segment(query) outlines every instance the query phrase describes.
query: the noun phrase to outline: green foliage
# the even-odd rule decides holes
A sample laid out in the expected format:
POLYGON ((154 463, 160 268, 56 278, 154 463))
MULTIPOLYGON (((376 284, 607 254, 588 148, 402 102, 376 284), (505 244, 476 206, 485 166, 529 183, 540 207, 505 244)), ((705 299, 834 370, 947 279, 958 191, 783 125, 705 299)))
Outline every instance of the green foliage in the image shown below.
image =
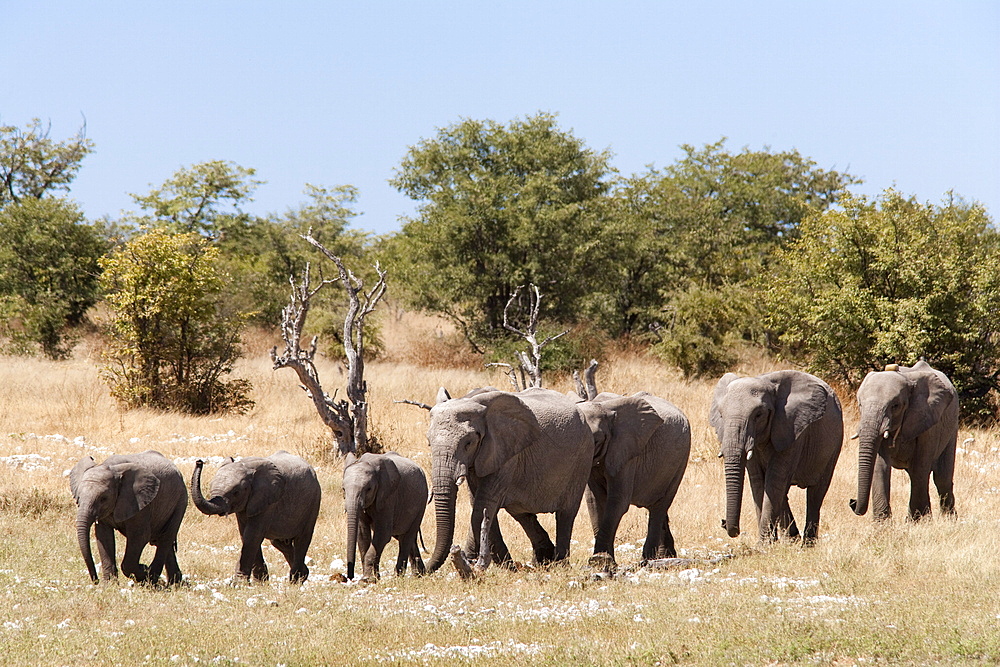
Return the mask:
POLYGON ((229 310, 224 299, 228 278, 220 269, 218 249, 196 234, 171 234, 163 230, 150 230, 138 235, 101 263, 104 269, 102 284, 115 314, 109 328, 110 347, 105 375, 114 397, 125 407, 147 406, 162 409, 176 409, 198 414, 222 411, 244 411, 253 405, 247 395, 251 384, 243 379, 225 380, 240 355, 239 341, 240 331, 247 318, 246 314, 229 310))
POLYGON ((240 211, 239 206, 251 200, 256 187, 264 182, 252 179, 256 170, 242 167, 234 163, 216 160, 197 164, 179 170, 160 187, 152 190, 146 195, 131 194, 133 199, 147 214, 133 216, 133 220, 141 226, 162 228, 172 233, 197 233, 217 240, 227 234, 241 235, 242 230, 251 223, 251 217, 240 211))
POLYGON ((874 201, 861 197, 847 197, 841 207, 810 218, 802 226, 801 237, 780 253, 776 278, 757 283, 769 309, 768 325, 780 334, 779 342, 786 356, 807 361, 817 371, 857 384, 868 370, 879 369, 887 363, 913 363, 921 357, 950 376, 960 393, 964 416, 974 419, 994 416, 1000 369, 1000 237, 983 209, 951 198, 941 205, 921 204, 890 189, 874 201))
POLYGON ((729 369, 736 360, 736 352, 743 343, 741 333, 750 319, 748 306, 753 296, 745 287, 738 285, 723 289, 714 289, 692 283, 686 291, 673 294, 670 305, 665 309, 666 322, 656 333, 662 338, 653 348, 654 353, 668 363, 678 368, 688 377, 717 375, 729 369))
POLYGON ((70 352, 65 330, 67 326, 79 324, 87 311, 98 299, 98 260, 108 248, 99 230, 85 222, 83 215, 71 201, 53 198, 23 198, 17 203, 10 203, 0 211, 0 334, 12 342, 12 351, 30 352, 37 344, 48 357, 61 358, 70 352))
MULTIPOLYGON (((848 174, 820 169, 796 151, 777 152, 744 150, 731 154, 722 140, 699 149, 684 144, 685 156, 662 171, 654 169, 621 181, 613 196, 601 239, 606 259, 601 261, 602 297, 594 299, 595 315, 613 335, 636 334, 663 320, 664 306, 675 324, 669 329, 678 333, 719 327, 702 319, 716 316, 731 291, 765 270, 775 249, 798 234, 798 226, 808 213, 830 207, 856 179, 848 174), (698 300, 709 299, 717 305, 707 308, 703 317, 690 304, 694 293, 698 300), (707 291, 719 292, 709 298, 707 291)), ((722 337, 731 337, 745 323, 726 317, 730 330, 709 336, 719 344, 722 337)), ((741 309, 736 303, 723 307, 729 311, 741 309)), ((700 365, 685 360, 685 366, 692 368, 700 365)))
POLYGON ((542 113, 504 124, 466 119, 439 131, 436 137, 412 146, 390 183, 420 204, 418 217, 406 221, 401 232, 384 249, 402 292, 415 306, 444 315, 457 323, 474 345, 502 331, 503 309, 516 285, 538 284, 546 293, 542 317, 569 322, 579 316, 579 304, 596 279, 593 261, 598 234, 601 197, 607 192, 608 152, 596 153, 569 132, 558 129, 554 115, 542 113))
POLYGON ((55 191, 68 191, 70 182, 74 179, 84 158, 93 151, 93 142, 85 137, 85 127, 81 127, 76 136, 60 143, 49 138, 50 125, 43 125, 40 119, 35 118, 23 129, 9 125, 0 125, 0 209, 27 199, 38 199, 55 191))

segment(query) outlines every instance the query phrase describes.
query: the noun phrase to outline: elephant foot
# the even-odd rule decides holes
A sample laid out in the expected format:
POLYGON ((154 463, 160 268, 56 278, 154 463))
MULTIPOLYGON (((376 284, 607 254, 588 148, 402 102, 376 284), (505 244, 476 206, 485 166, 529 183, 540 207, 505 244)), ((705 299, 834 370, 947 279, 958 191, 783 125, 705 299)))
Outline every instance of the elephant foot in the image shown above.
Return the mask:
POLYGON ((612 575, 617 571, 617 566, 613 554, 607 553, 600 553, 592 555, 588 561, 588 565, 598 572, 612 575))

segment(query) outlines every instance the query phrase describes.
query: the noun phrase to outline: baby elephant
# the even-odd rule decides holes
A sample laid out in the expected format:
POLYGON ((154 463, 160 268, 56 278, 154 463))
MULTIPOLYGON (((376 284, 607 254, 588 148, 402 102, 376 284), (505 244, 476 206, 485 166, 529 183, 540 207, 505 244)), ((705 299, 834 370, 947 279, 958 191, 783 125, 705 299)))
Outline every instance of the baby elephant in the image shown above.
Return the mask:
POLYGON ((393 452, 382 455, 367 453, 358 458, 349 453, 345 461, 343 485, 348 529, 348 548, 347 579, 354 579, 356 553, 359 541, 363 562, 363 574, 366 579, 377 579, 382 551, 393 536, 399 541, 399 552, 396 565, 396 575, 403 575, 408 559, 413 570, 420 575, 425 574, 425 568, 417 546, 417 538, 428 497, 428 488, 424 472, 416 463, 393 452))
POLYGON ((321 488, 314 470, 306 461, 285 451, 279 451, 268 457, 248 457, 235 461, 231 458, 221 466, 211 483, 209 499, 205 499, 200 490, 203 461, 196 462, 190 488, 195 506, 204 514, 224 516, 235 513, 243 545, 235 575, 245 579, 267 580, 269 576, 261 548, 262 541, 266 538, 283 554, 290 567, 290 582, 301 583, 307 579, 309 571, 305 563, 306 553, 312 538, 320 507, 321 488))
POLYGON ((71 491, 78 506, 76 528, 79 545, 92 581, 98 580, 89 537, 90 527, 94 526, 101 561, 102 577, 106 581, 117 576, 115 537, 116 530, 125 536, 126 544, 121 566, 124 574, 140 583, 156 584, 165 565, 168 585, 181 582, 182 576, 176 557, 177 534, 187 506, 188 499, 183 478, 174 464, 158 452, 149 451, 138 454, 110 456, 101 465, 88 455, 74 466, 69 475, 71 491), (139 562, 146 543, 157 547, 152 562, 148 567, 139 562))

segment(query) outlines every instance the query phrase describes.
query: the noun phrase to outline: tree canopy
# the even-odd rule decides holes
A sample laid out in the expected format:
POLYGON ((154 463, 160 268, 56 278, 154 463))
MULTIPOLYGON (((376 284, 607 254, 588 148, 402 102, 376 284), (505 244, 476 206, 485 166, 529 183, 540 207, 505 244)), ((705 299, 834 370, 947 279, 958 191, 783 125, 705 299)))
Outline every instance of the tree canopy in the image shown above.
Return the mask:
POLYGON ((418 306, 448 317, 460 325, 472 342, 488 339, 503 331, 503 309, 517 285, 535 283, 551 294, 542 315, 567 321, 577 317, 580 300, 595 280, 592 252, 600 232, 599 216, 601 200, 609 188, 609 153, 593 151, 571 133, 559 128, 554 115, 541 113, 505 124, 467 119, 439 130, 436 136, 412 146, 390 183, 420 204, 418 217, 406 221, 389 250, 409 294, 418 306))
POLYGON ((852 195, 843 199, 840 208, 811 216, 803 223, 800 237, 779 252, 774 276, 762 277, 757 286, 766 303, 767 324, 779 333, 780 349, 785 355, 808 363, 817 372, 857 385, 869 370, 882 369, 886 363, 914 363, 921 357, 950 376, 963 400, 964 416, 994 416, 996 405, 991 393, 1000 387, 1000 238, 983 208, 951 197, 940 205, 922 204, 891 189, 875 199, 852 195))
POLYGON ((82 126, 74 137, 63 141, 57 141, 50 138, 51 125, 34 118, 24 129, 9 125, 0 125, 0 209, 28 198, 38 199, 55 191, 68 191, 70 184, 81 167, 82 160, 93 151, 93 142, 86 138, 86 125, 82 126))

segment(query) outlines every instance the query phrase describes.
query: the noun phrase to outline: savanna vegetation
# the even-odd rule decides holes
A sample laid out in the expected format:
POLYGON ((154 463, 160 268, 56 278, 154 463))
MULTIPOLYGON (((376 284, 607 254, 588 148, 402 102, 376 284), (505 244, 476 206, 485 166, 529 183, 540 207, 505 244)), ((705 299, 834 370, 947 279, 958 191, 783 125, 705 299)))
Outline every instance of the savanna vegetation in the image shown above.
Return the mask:
MULTIPOLYGON (((412 145, 391 183, 417 204, 396 233, 379 237, 351 227, 358 192, 351 185, 304 185, 304 201, 263 217, 243 210, 260 182, 254 169, 221 160, 192 164, 134 199, 136 210, 117 219, 86 220, 70 197, 73 179, 96 146, 84 133, 58 141, 41 122, 0 126, 0 525, 0 635, 10 664, 343 664, 369 661, 575 664, 962 663, 1000 660, 997 545, 1000 355, 1000 247, 990 213, 950 192, 939 205, 892 190, 872 199, 850 192, 858 177, 822 167, 797 151, 686 145, 676 163, 625 176, 613 170, 611 153, 593 150, 548 113, 501 122, 465 118, 412 145), (549 569, 491 570, 473 584, 448 573, 363 586, 338 581, 346 555, 338 463, 329 432, 291 373, 274 372, 270 349, 283 343, 280 328, 293 277, 338 275, 319 248, 301 239, 308 232, 370 286, 387 270, 387 297, 367 326, 366 428, 379 447, 412 457, 429 471, 425 411, 397 400, 430 403, 442 384, 458 395, 476 386, 507 386, 506 376, 486 362, 514 362, 525 342, 503 325, 505 307, 519 285, 536 285, 541 293, 538 338, 569 330, 548 346, 542 359, 546 387, 571 390, 569 371, 600 359, 599 388, 624 394, 645 389, 677 404, 692 421, 692 459, 670 517, 684 567, 664 571, 637 568, 646 516, 632 508, 618 533, 619 577, 595 582, 585 564, 593 543, 582 507, 569 565, 549 569), (957 520, 871 522, 848 509, 856 482, 857 446, 846 441, 826 503, 816 548, 780 543, 761 550, 751 531, 733 540, 718 526, 724 507, 722 471, 707 414, 715 379, 725 371, 753 374, 790 366, 816 372, 839 390, 849 435, 858 421, 852 393, 867 371, 923 358, 950 375, 960 393, 964 419, 956 467, 957 520), (292 451, 316 464, 325 493, 306 585, 288 586, 277 551, 265 549, 274 577, 266 585, 231 585, 238 539, 235 522, 188 511, 177 554, 187 581, 171 590, 89 583, 77 549, 66 472, 78 459, 153 448, 175 461, 189 480, 195 459, 207 459, 206 478, 224 456, 292 451)), ((311 362, 335 397, 353 341, 345 338, 346 292, 333 288, 316 292, 301 334, 319 337, 311 362)), ((524 533, 503 517, 515 557, 529 557, 524 533)), ((895 471, 893 505, 905 506, 907 479, 895 471)), ((514 328, 525 329, 526 308, 513 308, 514 328)), ((423 532, 433 536, 433 513, 427 513, 423 532)))

